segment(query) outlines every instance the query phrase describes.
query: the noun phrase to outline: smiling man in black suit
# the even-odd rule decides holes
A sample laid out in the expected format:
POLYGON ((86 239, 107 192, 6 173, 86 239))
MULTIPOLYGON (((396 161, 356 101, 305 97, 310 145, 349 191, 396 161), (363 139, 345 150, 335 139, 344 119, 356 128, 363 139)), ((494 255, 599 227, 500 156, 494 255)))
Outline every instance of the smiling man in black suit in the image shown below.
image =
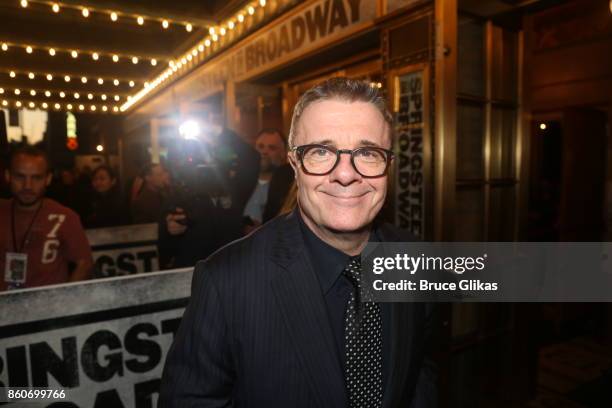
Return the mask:
POLYGON ((344 78, 333 78, 306 92, 295 107, 289 138, 289 159, 296 173, 298 208, 290 214, 276 218, 246 238, 228 245, 197 265, 194 274, 191 299, 165 365, 160 396, 160 407, 390 407, 435 407, 435 378, 433 366, 426 356, 432 324, 431 308, 423 303, 380 303, 358 301, 361 267, 361 253, 369 241, 394 242, 411 239, 393 227, 375 222, 386 198, 388 168, 393 159, 391 133, 392 118, 382 97, 368 83, 344 78))

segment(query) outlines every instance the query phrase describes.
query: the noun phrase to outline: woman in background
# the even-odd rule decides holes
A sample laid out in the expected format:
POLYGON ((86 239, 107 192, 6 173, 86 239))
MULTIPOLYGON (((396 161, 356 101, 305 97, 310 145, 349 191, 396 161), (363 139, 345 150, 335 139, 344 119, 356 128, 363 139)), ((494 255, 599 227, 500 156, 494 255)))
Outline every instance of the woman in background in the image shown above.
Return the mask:
POLYGON ((85 228, 101 228, 128 224, 129 218, 129 212, 121 196, 114 171, 109 166, 103 165, 94 170, 92 174, 92 182, 93 194, 89 212, 83 221, 85 228))

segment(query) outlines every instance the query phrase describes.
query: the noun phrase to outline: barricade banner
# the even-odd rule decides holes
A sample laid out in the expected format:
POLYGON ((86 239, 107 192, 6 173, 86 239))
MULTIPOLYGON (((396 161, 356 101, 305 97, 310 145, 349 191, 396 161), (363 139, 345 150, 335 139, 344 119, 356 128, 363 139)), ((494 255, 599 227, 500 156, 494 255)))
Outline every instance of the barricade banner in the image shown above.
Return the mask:
MULTIPOLYGON (((163 366, 189 297, 193 269, 189 268, 36 288, 0 293, 0 388, 5 393, 25 387, 33 388, 38 396, 43 394, 39 389, 59 391, 54 396, 65 395, 63 407, 85 407, 90 408, 113 407, 153 408, 157 406, 158 393, 163 366)), ((7 407, 51 407, 57 400, 34 399, 27 402, 12 402, 7 407)))
POLYGON ((123 226, 107 228, 91 229, 86 232, 93 254, 95 266, 94 273, 95 278, 128 275, 132 274, 159 270, 159 265, 157 249, 158 231, 158 225, 154 223, 146 224, 123 226))

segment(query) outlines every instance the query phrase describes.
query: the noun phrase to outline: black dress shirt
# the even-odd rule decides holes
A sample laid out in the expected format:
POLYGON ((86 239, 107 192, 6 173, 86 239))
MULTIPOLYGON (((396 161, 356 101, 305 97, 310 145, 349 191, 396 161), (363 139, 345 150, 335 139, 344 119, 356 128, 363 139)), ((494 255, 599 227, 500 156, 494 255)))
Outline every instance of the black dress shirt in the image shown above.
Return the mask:
MULTIPOLYGON (((346 359, 345 348, 344 323, 346 306, 354 286, 342 272, 349 262, 350 256, 324 242, 311 231, 302 218, 300 211, 296 211, 299 221, 306 248, 322 289, 332 330, 336 341, 343 368, 345 368, 346 359)), ((383 386, 386 386, 390 365, 389 357, 391 348, 390 341, 390 314, 389 305, 385 303, 380 303, 383 327, 382 331, 383 345, 383 365, 382 369, 383 386)), ((380 242, 375 228, 370 235, 370 242, 380 242)))

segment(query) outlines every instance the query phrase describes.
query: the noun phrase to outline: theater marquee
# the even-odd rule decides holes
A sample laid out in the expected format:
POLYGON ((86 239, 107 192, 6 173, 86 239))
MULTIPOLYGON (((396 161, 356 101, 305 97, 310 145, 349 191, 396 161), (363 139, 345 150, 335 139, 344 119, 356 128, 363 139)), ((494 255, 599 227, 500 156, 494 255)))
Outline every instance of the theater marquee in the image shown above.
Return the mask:
POLYGON ((183 80, 176 83, 144 106, 155 111, 163 111, 160 105, 173 106, 177 97, 184 101, 193 101, 200 100, 221 90, 226 81, 240 82, 249 80, 283 65, 296 61, 312 52, 348 38, 363 30, 373 27, 377 11, 377 2, 364 0, 317 0, 305 2, 270 23, 222 53, 216 58, 205 64, 183 80))
POLYGON ((426 239, 427 210, 426 203, 430 195, 428 190, 431 180, 430 166, 431 160, 431 139, 429 131, 429 95, 428 88, 429 80, 428 65, 420 64, 390 73, 391 90, 395 120, 395 139, 394 150, 396 154, 393 191, 394 195, 395 222, 398 227, 408 230, 421 239, 426 239))

